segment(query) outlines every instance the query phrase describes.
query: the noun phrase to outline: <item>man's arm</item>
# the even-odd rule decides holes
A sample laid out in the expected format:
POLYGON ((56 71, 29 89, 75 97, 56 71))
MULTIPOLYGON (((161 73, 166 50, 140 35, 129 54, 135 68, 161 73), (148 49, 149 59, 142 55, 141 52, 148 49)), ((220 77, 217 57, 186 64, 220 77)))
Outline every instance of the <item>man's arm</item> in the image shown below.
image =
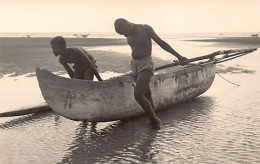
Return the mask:
POLYGON ((67 63, 63 63, 65 64, 62 64, 65 69, 69 75, 71 79, 72 77, 73 79, 74 73, 73 71, 67 63))
POLYGON ((74 73, 74 72, 66 62, 65 63, 61 57, 59 59, 60 65, 61 63, 69 75, 71 79, 72 77, 73 79, 74 73))
POLYGON ((93 70, 94 74, 99 81, 103 81, 97 70, 95 65, 91 62, 87 54, 84 53, 89 53, 84 50, 85 49, 79 48, 83 54, 83 56, 87 65, 89 65, 92 70, 93 70))
POLYGON ((147 25, 145 25, 145 28, 153 40, 163 49, 168 52, 172 54, 176 57, 177 57, 179 61, 183 61, 188 59, 187 58, 182 56, 177 52, 167 43, 163 40, 156 34, 151 26, 147 25))

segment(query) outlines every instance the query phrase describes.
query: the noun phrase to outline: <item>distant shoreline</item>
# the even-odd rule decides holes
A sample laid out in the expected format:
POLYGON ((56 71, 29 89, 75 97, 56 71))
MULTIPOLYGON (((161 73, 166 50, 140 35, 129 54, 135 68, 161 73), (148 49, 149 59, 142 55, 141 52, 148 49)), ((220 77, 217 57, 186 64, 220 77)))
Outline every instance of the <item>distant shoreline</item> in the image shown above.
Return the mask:
MULTIPOLYGON (((0 49, 13 48, 21 48, 25 46, 25 47, 36 48, 50 48, 50 42, 53 37, 32 37, 28 38, 20 37, 0 37, 0 45, 1 45, 0 49)), ((125 45, 127 44, 126 39, 120 38, 69 38, 71 37, 67 38, 65 37, 68 47, 71 46, 80 46, 84 47, 93 46, 104 46, 121 45, 125 45)))
POLYGON ((216 46, 228 45, 239 46, 243 45, 248 46, 256 47, 256 48, 260 47, 260 37, 222 37, 220 38, 202 39, 196 39, 184 40, 186 41, 203 42, 211 42, 215 43, 216 46))
MULTIPOLYGON (((235 45, 239 46, 243 45, 256 47, 260 47, 260 37, 214 37, 210 38, 201 38, 187 39, 183 38, 183 39, 179 38, 178 40, 176 37, 176 40, 190 41, 197 42, 213 42, 217 45, 215 46, 230 45, 235 45)), ((126 39, 124 38, 79 38, 65 37, 66 40, 68 44, 68 46, 82 46, 86 47, 91 46, 97 46, 122 45, 126 45, 127 43, 126 39)), ((20 42, 24 42, 29 44, 34 45, 41 44, 42 47, 49 46, 50 40, 54 37, 32 37, 28 38, 20 37, 0 37, 0 43, 2 47, 5 47, 5 45, 10 45, 10 41, 15 48, 15 46, 17 42, 20 46, 20 42)))

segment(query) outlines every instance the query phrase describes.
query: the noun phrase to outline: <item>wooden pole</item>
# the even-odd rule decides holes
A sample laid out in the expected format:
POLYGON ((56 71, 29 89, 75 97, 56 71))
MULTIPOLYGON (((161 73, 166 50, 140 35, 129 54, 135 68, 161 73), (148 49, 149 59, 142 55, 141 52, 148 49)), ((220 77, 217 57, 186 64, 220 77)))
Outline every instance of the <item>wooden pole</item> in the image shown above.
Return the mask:
POLYGON ((258 49, 254 48, 249 48, 247 49, 243 49, 231 50, 217 51, 213 53, 206 55, 193 58, 185 60, 186 61, 172 63, 161 66, 155 68, 155 72, 156 71, 167 68, 174 66, 180 65, 184 65, 189 63, 192 62, 201 60, 208 59, 212 58, 212 60, 215 56, 225 54, 234 53, 236 53, 228 56, 226 57, 229 57, 234 56, 239 54, 246 53, 250 53, 258 49))
POLYGON ((18 109, 11 111, 0 113, 0 117, 7 117, 20 116, 30 114, 42 112, 51 111, 51 108, 45 103, 41 104, 39 104, 31 106, 22 107, 18 109))

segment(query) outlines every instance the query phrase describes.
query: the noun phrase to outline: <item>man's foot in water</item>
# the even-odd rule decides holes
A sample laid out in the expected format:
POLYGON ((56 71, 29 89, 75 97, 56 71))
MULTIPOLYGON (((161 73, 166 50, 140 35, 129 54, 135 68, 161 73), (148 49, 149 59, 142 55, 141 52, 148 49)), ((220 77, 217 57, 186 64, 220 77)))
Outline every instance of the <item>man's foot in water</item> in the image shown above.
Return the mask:
POLYGON ((155 129, 159 130, 161 125, 161 120, 158 118, 154 119, 150 119, 150 125, 151 125, 153 129, 155 129))

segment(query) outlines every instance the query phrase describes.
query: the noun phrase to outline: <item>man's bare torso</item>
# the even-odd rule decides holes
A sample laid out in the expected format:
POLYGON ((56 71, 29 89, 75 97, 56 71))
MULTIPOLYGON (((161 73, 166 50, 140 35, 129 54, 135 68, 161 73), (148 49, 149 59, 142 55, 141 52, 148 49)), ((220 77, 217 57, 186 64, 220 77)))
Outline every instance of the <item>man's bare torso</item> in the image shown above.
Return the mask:
POLYGON ((132 57, 135 59, 139 59, 147 56, 151 56, 152 48, 151 38, 145 27, 145 25, 135 25, 134 29, 131 35, 127 37, 127 41, 130 46, 132 50, 132 57))

